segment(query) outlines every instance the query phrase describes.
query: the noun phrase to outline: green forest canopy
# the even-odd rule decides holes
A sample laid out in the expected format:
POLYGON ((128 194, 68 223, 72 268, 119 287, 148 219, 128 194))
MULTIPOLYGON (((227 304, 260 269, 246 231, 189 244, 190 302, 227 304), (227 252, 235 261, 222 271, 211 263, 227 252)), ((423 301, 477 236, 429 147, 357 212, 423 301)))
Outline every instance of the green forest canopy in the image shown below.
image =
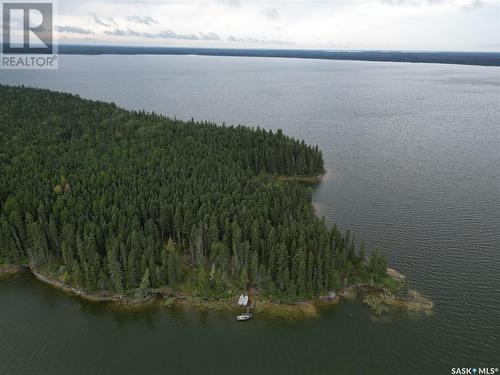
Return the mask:
POLYGON ((349 232, 343 234, 335 226, 330 230, 315 214, 311 202, 311 189, 297 182, 279 180, 277 176, 314 176, 325 172, 321 151, 283 134, 281 130, 275 132, 238 126, 219 126, 206 122, 185 122, 150 113, 123 110, 112 104, 81 99, 77 96, 45 90, 0 85, 0 263, 25 264, 88 292, 109 291, 119 294, 143 295, 157 288, 181 289, 200 296, 223 296, 237 293, 249 281, 258 285, 261 294, 285 301, 308 298, 356 281, 380 281, 386 273, 386 258, 376 251, 367 259, 363 244, 359 249, 349 232))

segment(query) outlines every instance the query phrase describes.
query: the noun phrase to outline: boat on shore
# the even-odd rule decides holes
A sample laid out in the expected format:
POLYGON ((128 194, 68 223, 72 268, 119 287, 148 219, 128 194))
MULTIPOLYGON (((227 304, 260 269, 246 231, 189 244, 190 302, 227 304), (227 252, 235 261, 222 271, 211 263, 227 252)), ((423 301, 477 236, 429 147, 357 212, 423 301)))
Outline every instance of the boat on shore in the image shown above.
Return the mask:
POLYGON ((252 318, 253 315, 250 313, 244 313, 242 314, 237 316, 236 319, 239 321, 246 321, 252 318))

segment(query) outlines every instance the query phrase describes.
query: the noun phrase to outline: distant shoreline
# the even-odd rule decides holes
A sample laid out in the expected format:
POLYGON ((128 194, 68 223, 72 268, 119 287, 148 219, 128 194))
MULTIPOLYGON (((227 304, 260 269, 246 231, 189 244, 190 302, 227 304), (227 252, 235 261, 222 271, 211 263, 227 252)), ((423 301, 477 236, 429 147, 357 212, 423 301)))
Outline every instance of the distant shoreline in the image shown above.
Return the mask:
POLYGON ((156 47, 117 46, 95 45, 64 45, 59 45, 59 54, 76 55, 104 55, 108 54, 117 55, 187 55, 210 56, 290 58, 330 60, 386 62, 432 63, 483 66, 500 66, 500 52, 451 52, 429 51, 356 51, 281 49, 246 49, 212 48, 156 47))

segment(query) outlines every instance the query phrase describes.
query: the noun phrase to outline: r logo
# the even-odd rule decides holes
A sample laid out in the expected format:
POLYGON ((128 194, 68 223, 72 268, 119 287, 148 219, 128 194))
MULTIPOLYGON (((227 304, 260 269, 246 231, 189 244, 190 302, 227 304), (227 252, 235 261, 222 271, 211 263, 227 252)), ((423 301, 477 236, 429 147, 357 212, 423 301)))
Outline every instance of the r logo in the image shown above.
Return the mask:
POLYGON ((7 2, 3 4, 3 54, 53 54, 53 7, 52 3, 23 3, 7 2))

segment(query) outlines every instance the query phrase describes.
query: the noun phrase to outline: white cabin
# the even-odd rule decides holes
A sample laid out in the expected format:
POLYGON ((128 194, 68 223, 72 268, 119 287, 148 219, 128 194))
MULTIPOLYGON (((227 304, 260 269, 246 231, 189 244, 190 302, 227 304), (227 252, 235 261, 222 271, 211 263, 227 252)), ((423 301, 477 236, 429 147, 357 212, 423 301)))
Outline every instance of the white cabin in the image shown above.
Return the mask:
POLYGON ((239 299, 238 300, 238 305, 241 306, 246 306, 248 302, 248 297, 247 295, 243 296, 245 295, 240 295, 239 299))

